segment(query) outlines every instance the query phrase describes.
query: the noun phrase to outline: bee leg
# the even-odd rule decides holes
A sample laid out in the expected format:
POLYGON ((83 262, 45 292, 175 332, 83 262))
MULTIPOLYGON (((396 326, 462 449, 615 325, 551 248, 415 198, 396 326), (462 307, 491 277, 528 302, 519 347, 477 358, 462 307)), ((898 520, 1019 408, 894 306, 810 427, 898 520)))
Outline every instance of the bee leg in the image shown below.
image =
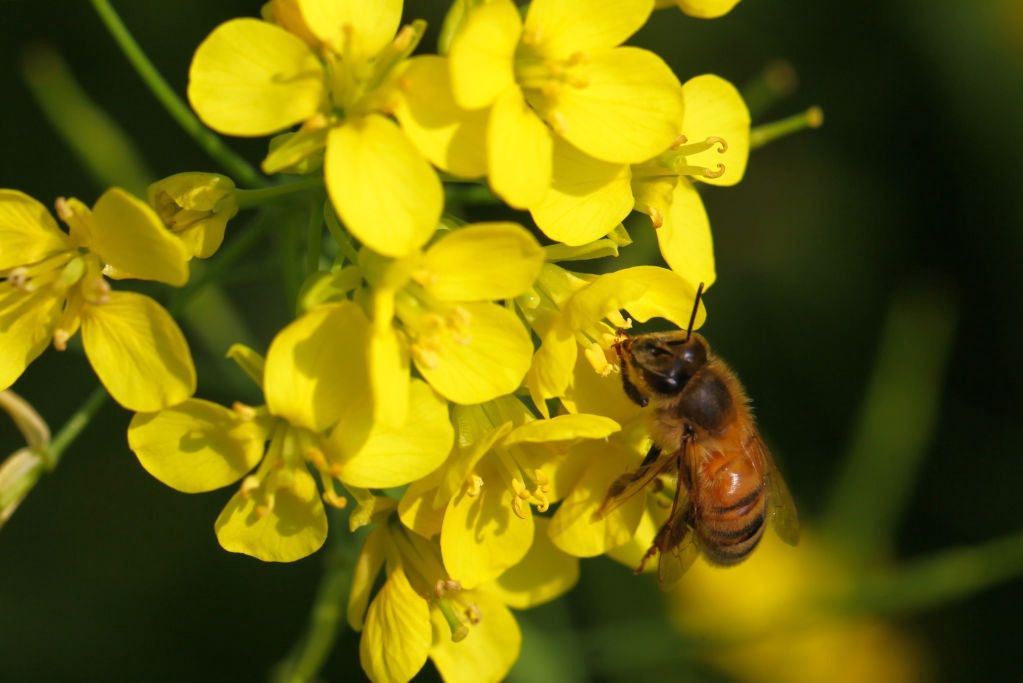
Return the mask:
POLYGON ((634 570, 635 574, 642 574, 647 564, 658 552, 659 550, 655 540, 655 544, 651 546, 642 558, 638 566, 634 570))
POLYGON ((661 448, 652 444, 640 466, 640 470, 642 470, 657 460, 661 454, 661 448))

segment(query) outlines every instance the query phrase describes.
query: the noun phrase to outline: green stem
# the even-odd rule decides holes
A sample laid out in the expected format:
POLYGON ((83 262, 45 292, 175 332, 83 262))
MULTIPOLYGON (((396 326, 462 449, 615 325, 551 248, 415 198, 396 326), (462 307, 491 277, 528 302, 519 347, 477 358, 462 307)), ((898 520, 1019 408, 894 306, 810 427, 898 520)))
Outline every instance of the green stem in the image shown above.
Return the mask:
POLYGON ((898 292, 890 307, 856 429, 825 518, 825 523, 832 538, 841 539, 850 557, 869 564, 886 556, 892 548, 894 531, 936 426, 942 380, 954 337, 956 314, 955 298, 946 292, 926 287, 898 292))
POLYGON ((778 121, 760 125, 753 128, 750 133, 750 149, 752 150, 760 148, 778 139, 806 129, 812 129, 819 128, 823 123, 823 113, 820 107, 814 106, 803 112, 778 121))
POLYGON ((93 7, 124 54, 153 94, 185 131, 203 150, 224 167, 238 183, 254 186, 265 186, 268 182, 247 161, 228 147, 221 138, 204 126, 156 69, 134 38, 108 0, 91 0, 93 7))
POLYGON ((235 191, 235 196, 240 209, 250 209, 266 203, 276 201, 296 193, 322 188, 324 183, 322 176, 316 176, 292 182, 257 189, 245 190, 240 189, 235 191))
POLYGON ((848 612, 864 612, 872 614, 893 614, 915 612, 940 606, 972 595, 1023 574, 1023 532, 1016 533, 974 546, 948 550, 893 570, 868 575, 850 594, 844 597, 839 607, 848 612))
POLYGON ((95 388, 86 399, 64 424, 52 440, 47 451, 47 463, 50 470, 55 469, 67 447, 71 445, 110 397, 102 385, 95 388))
POLYGON ((347 535, 340 532, 347 524, 347 512, 330 509, 330 524, 333 529, 331 551, 311 609, 305 634, 293 647, 287 658, 276 667, 272 680, 276 683, 309 683, 320 679, 319 674, 345 625, 344 621, 357 549, 361 547, 363 534, 347 535))
POLYGON ((328 231, 338 247, 339 253, 349 260, 352 264, 358 264, 358 253, 353 244, 350 238, 340 223, 330 204, 326 203, 324 207, 324 215, 325 221, 328 231))

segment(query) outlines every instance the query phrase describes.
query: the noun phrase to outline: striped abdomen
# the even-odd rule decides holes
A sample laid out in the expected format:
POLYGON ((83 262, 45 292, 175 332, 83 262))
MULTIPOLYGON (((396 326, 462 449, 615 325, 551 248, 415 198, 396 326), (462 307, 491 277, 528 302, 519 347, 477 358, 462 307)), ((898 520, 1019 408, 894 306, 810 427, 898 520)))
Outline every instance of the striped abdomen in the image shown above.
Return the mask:
POLYGON ((717 453, 703 464, 699 479, 699 499, 697 503, 695 525, 702 550, 709 561, 719 565, 731 565, 742 561, 754 550, 764 532, 766 517, 766 489, 762 472, 748 452, 740 451, 736 453, 717 453))

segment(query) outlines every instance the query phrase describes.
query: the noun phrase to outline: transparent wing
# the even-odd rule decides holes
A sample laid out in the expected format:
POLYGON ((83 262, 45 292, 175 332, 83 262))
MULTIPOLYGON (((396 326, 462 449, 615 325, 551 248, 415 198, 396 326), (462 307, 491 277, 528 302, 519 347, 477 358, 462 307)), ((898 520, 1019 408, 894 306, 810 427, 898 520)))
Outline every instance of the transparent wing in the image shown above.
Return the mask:
POLYGON ((616 479, 611 485, 603 501, 598 509, 594 514, 594 519, 600 519, 619 507, 645 488, 652 482, 655 477, 661 474, 672 466, 676 458, 677 452, 673 453, 663 453, 651 462, 645 462, 637 470, 625 474, 616 479))
POLYGON ((799 523, 798 514, 791 494, 770 453, 759 434, 755 433, 751 443, 753 447, 759 449, 762 459, 765 464, 766 470, 764 474, 767 493, 768 516, 779 538, 789 545, 797 545, 799 538, 799 523))
POLYGON ((658 575, 660 587, 664 590, 671 588, 688 570, 699 556, 699 547, 688 523, 683 519, 679 521, 681 539, 673 546, 661 551, 658 563, 658 575))

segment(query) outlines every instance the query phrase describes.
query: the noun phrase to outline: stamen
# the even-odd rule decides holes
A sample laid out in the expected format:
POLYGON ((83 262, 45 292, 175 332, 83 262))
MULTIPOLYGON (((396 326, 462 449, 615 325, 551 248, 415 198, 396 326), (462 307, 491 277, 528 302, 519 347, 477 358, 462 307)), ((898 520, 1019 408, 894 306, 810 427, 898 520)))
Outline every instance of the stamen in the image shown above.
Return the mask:
POLYGON ((55 212, 60 220, 67 223, 75 216, 69 202, 65 197, 58 197, 55 201, 55 212))
POLYGON ((462 586, 460 582, 452 579, 438 579, 435 585, 435 593, 438 598, 442 598, 448 593, 460 592, 462 590, 462 586))
POLYGON ((471 603, 465 610, 466 616, 472 625, 478 625, 482 620, 482 612, 477 603, 471 603))
POLYGON ((477 497, 480 493, 484 484, 484 480, 479 476, 473 473, 466 485, 466 495, 472 498, 477 497))
POLYGON ((452 642, 458 642, 464 639, 468 635, 469 631, 468 627, 464 624, 455 612, 451 601, 442 598, 437 601, 437 605, 445 619, 450 629, 452 642))
POLYGON ((65 329, 57 328, 53 334, 53 346, 58 351, 65 351, 67 347, 67 343, 70 339, 71 333, 65 329))
POLYGON ((7 277, 7 281, 15 288, 27 292, 31 292, 34 288, 29 281, 27 268, 22 266, 14 268, 10 271, 7 277))
POLYGON ((249 475, 244 478, 240 487, 240 492, 244 498, 249 499, 252 495, 252 494, 260 488, 260 480, 254 475, 249 475))
POLYGON ((706 167, 688 165, 683 162, 674 166, 674 170, 678 175, 695 176, 701 176, 709 178, 717 178, 722 176, 726 170, 724 164, 718 163, 715 169, 710 169, 706 167))

